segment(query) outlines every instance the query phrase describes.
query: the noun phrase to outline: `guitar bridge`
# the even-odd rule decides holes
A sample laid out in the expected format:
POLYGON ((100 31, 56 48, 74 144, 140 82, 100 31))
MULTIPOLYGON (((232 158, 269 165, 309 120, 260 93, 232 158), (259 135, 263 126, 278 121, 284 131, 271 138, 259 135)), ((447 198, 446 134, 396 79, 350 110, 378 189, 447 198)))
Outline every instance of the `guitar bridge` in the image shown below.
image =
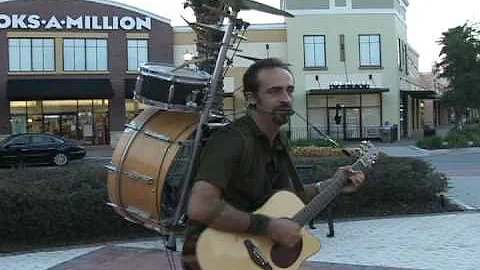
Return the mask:
POLYGON ((253 261, 254 263, 260 267, 265 270, 273 270, 272 266, 271 266, 267 260, 265 260, 263 256, 258 249, 252 242, 251 240, 245 240, 244 243, 250 257, 253 261))

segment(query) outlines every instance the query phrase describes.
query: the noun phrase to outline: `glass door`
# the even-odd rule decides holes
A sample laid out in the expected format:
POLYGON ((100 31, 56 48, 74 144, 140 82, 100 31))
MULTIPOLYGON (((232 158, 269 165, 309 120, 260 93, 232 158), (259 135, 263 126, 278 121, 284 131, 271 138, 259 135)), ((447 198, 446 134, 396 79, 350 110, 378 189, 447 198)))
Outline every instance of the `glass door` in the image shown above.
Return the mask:
POLYGON ((336 124, 335 120, 336 110, 335 108, 330 108, 328 109, 329 121, 329 134, 332 138, 337 139, 344 139, 344 126, 343 124, 344 118, 341 112, 340 115, 342 115, 342 118, 340 124, 336 124))
POLYGON ((60 119, 62 136, 69 139, 76 139, 78 138, 77 127, 77 116, 74 114, 62 114, 60 119))
POLYGON ((361 128, 360 123, 360 108, 345 108, 344 118, 345 120, 345 139, 359 139, 361 138, 360 133, 361 128))
POLYGON ((44 124, 43 128, 44 132, 53 134, 57 135, 61 135, 60 115, 54 114, 56 115, 44 115, 44 124))

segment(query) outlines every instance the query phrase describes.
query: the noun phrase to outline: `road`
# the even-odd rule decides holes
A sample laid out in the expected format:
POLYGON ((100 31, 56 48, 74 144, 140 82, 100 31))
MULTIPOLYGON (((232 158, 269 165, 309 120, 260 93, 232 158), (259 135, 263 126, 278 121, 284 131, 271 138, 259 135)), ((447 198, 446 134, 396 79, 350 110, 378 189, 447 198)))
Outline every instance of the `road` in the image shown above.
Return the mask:
POLYGON ((478 195, 480 191, 480 152, 476 151, 467 151, 464 149, 458 149, 439 154, 435 154, 419 157, 424 160, 428 161, 439 171, 444 173, 448 176, 450 189, 448 192, 450 196, 469 206, 480 210, 480 198, 478 195))

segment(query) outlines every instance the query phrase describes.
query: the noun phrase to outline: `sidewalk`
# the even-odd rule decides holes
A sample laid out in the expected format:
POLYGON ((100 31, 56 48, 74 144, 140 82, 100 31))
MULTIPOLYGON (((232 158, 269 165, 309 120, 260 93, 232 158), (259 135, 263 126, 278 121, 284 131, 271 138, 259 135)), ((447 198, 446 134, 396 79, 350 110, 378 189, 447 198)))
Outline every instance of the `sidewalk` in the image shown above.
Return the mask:
MULTIPOLYGON (((317 229, 310 231, 322 242, 322 249, 303 265, 302 270, 390 270, 413 269, 456 270, 480 270, 480 212, 463 212, 447 214, 359 220, 355 221, 336 221, 335 227, 336 235, 332 238, 327 238, 328 228, 327 224, 318 224, 317 229)), ((159 238, 151 241, 133 241, 121 244, 114 243, 83 248, 68 249, 49 252, 41 252, 12 256, 0 257, 0 270, 126 270, 134 269, 139 270, 168 270, 168 259, 163 247, 163 240, 159 238)), ((174 257, 176 261, 177 269, 181 269, 178 260, 178 253, 174 253, 174 257)))

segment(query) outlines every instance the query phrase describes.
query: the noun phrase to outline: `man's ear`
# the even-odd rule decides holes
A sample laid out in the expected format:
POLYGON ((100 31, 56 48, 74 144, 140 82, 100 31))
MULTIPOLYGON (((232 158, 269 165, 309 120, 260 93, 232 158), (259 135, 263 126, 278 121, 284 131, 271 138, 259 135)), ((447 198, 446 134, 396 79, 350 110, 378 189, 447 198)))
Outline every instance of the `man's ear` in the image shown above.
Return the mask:
POLYGON ((248 108, 254 108, 256 105, 256 98, 253 92, 246 92, 245 94, 246 104, 248 108))

